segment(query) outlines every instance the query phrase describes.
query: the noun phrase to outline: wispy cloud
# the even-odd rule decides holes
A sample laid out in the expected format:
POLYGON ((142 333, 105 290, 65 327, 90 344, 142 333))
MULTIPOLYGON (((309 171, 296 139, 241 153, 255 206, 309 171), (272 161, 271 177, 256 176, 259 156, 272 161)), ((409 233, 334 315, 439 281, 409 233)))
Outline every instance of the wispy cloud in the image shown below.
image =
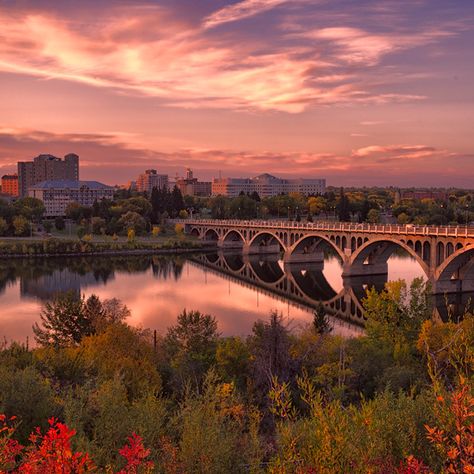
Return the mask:
POLYGON ((343 184, 368 184, 372 183, 402 185, 413 183, 424 184, 423 179, 437 179, 441 185, 446 185, 446 179, 459 185, 470 186, 469 176, 474 172, 474 155, 462 154, 426 145, 412 144, 370 145, 340 154, 328 153, 274 152, 264 151, 204 149, 190 148, 167 152, 138 146, 135 138, 126 133, 108 134, 62 134, 0 126, 0 171, 12 171, 17 161, 31 158, 41 150, 61 155, 73 151, 81 156, 81 171, 84 177, 101 179, 111 184, 110 167, 114 168, 114 180, 126 182, 147 167, 153 167, 172 175, 189 166, 194 167, 198 176, 208 178, 217 175, 217 169, 231 176, 246 176, 271 170, 275 174, 288 176, 301 174, 300 169, 304 167, 306 176, 323 176, 343 184), (426 176, 420 177, 419 169, 427 169, 426 176))
POLYGON ((225 7, 215 12, 206 18, 203 24, 205 28, 211 28, 222 24, 236 21, 256 15, 272 9, 288 1, 289 0, 244 0, 225 7))
MULTIPOLYGON (((302 34, 280 33, 277 42, 264 38, 262 42, 247 40, 244 35, 216 38, 213 32, 184 23, 163 8, 112 8, 105 12, 95 11, 97 18, 89 22, 79 23, 67 18, 38 10, 33 12, 0 9, 0 71, 51 79, 79 82, 90 86, 157 98, 169 106, 185 108, 219 108, 233 110, 256 110, 300 113, 312 106, 342 104, 380 104, 424 99, 424 95, 380 89, 380 81, 364 77, 364 67, 373 67, 390 53, 437 41, 449 33, 434 30, 403 34, 372 34, 360 28, 334 27, 315 29, 302 34)), ((244 0, 217 11, 205 20, 204 25, 208 27, 257 14, 288 2, 281 0, 244 0)))

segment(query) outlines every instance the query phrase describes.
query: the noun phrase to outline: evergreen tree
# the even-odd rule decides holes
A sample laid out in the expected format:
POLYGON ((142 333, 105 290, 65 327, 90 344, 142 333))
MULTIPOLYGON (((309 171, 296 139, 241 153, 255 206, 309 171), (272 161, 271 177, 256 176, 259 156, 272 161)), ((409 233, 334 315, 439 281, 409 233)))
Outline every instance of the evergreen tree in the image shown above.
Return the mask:
POLYGON ((339 220, 342 222, 350 221, 350 210, 349 201, 347 197, 344 192, 344 190, 341 186, 340 195, 340 197, 339 202, 337 208, 339 220))
POLYGON ((327 314, 325 308, 321 302, 316 309, 313 314, 313 327, 316 332, 321 335, 326 334, 332 332, 332 328, 328 320, 327 314))
POLYGON ((184 202, 182 194, 180 190, 177 186, 174 186, 174 187, 171 193, 170 206, 168 213, 173 216, 177 216, 180 210, 184 209, 184 202))

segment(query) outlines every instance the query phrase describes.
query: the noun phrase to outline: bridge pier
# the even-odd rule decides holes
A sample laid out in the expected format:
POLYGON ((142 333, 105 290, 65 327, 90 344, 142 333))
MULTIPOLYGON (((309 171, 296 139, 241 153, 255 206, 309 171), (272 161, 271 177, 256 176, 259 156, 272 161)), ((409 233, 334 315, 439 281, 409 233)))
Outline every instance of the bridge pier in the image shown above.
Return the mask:
POLYGON ((342 274, 343 278, 348 277, 380 275, 388 275, 388 263, 386 262, 377 263, 369 264, 351 264, 348 262, 343 265, 343 272, 342 274))
POLYGON ((217 244, 220 249, 225 250, 240 250, 244 247, 244 243, 242 241, 234 240, 225 240, 221 238, 220 237, 217 244))
POLYGON ((281 250, 279 244, 257 245, 250 245, 247 243, 242 246, 242 251, 244 255, 252 255, 279 254, 281 250))
POLYGON ((306 270, 305 271, 324 271, 324 261, 311 261, 303 262, 293 261, 284 261, 284 269, 290 271, 290 272, 306 270))
POLYGON ((294 251, 286 250, 284 254, 283 260, 285 263, 298 264, 324 263, 324 251, 315 251, 308 253, 302 253, 294 251))
POLYGON ((435 294, 463 293, 466 292, 474 292, 474 279, 471 278, 467 279, 460 279, 442 280, 438 280, 431 283, 432 287, 432 293, 435 294))

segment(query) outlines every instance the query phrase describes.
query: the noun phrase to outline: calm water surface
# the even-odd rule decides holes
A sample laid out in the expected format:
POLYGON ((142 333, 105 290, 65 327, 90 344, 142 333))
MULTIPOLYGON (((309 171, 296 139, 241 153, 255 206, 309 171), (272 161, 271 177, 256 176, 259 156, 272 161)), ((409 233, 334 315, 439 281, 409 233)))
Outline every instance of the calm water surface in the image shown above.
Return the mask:
MULTIPOLYGON (((44 259, 0 260, 0 339, 24 342, 28 336, 32 340, 32 324, 38 320, 42 304, 49 299, 58 291, 74 290, 88 296, 95 293, 102 299, 117 297, 129 307, 132 313, 129 323, 163 332, 176 321, 176 316, 184 309, 193 309, 214 315, 218 321, 219 331, 224 335, 248 335, 255 320, 267 318, 270 311, 275 310, 280 311, 295 329, 311 322, 313 310, 319 299, 325 299, 344 291, 340 264, 336 258, 327 256, 323 269, 298 269, 293 273, 303 282, 311 282, 306 286, 306 293, 286 296, 284 290, 273 291, 277 281, 283 289, 284 267, 277 257, 268 261, 253 260, 247 263, 250 279, 238 272, 244 260, 239 256, 226 256, 227 270, 218 267, 218 263, 224 261, 222 256, 203 255, 192 257, 154 257, 44 259)), ((423 274, 416 261, 408 257, 394 256, 389 260, 389 279, 404 279, 408 281, 423 274)), ((337 314, 332 319, 336 332, 345 335, 360 334, 360 323, 338 318, 337 314)), ((288 282, 286 292, 292 286, 288 282)))

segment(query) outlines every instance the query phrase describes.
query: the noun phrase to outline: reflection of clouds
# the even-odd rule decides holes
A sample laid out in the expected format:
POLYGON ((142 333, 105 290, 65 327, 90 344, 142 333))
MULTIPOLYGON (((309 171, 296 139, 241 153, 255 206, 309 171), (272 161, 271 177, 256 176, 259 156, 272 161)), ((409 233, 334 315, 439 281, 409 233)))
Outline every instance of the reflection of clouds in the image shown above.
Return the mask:
POLYGON ((23 299, 20 295, 20 285, 18 281, 8 286, 0 298, 1 309, 0 318, 0 341, 17 341, 22 343, 26 342, 26 337, 29 337, 30 341, 33 341, 32 325, 39 320, 39 316, 41 308, 41 303, 27 299, 23 299))
POLYGON ((311 313, 296 308, 286 303, 246 287, 230 282, 223 278, 187 264, 178 283, 171 280, 162 280, 152 279, 150 273, 137 275, 118 275, 115 281, 105 287, 90 290, 103 298, 110 298, 118 295, 132 311, 132 317, 129 322, 134 325, 156 329, 160 332, 165 332, 167 328, 175 324, 177 315, 184 309, 192 309, 211 314, 217 318, 219 331, 224 335, 244 335, 250 333, 253 323, 258 319, 266 319, 272 310, 277 310, 299 323, 310 322, 312 317, 311 313))
MULTIPOLYGON (((213 315, 218 321, 218 329, 224 335, 245 335, 250 333, 256 319, 266 319, 272 310, 278 311, 291 321, 291 327, 297 328, 312 321, 312 313, 264 293, 255 288, 244 286, 198 267, 184 263, 179 280, 164 277, 168 272, 153 274, 152 268, 139 272, 115 270, 115 279, 107 281, 105 285, 98 281, 90 284, 85 292, 86 297, 93 293, 103 299, 118 297, 130 308, 132 315, 128 323, 141 327, 155 329, 162 333, 175 324, 177 315, 184 309, 192 309, 213 315)), ((2 310, 0 316, 0 339, 25 341, 27 335, 33 340, 31 327, 39 318, 41 303, 23 298, 20 294, 20 285, 18 281, 6 287, 0 298, 2 310)), ((398 256, 392 256, 389 262, 389 280, 395 280, 400 278, 410 281, 415 277, 424 275, 421 269, 414 259, 398 256)), ((342 289, 341 265, 335 257, 328 259, 325 264, 324 275, 335 291, 342 289)), ((342 326, 337 330, 343 333, 346 329, 342 326)))

